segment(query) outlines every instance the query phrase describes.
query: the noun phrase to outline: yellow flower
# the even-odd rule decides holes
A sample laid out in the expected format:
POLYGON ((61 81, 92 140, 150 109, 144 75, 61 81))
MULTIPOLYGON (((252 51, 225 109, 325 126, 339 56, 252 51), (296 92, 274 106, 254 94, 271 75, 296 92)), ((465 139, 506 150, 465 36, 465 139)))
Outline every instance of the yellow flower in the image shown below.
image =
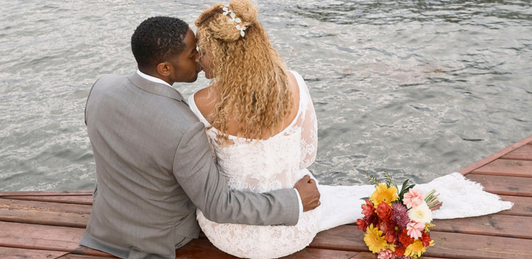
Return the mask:
POLYGON ((373 193, 370 198, 370 201, 373 202, 375 207, 377 207, 380 203, 384 202, 391 206, 391 202, 396 200, 399 198, 397 194, 398 191, 396 187, 392 186, 393 187, 389 187, 385 184, 380 183, 382 184, 378 184, 375 188, 376 189, 373 193))
POLYGON ((414 258, 420 257, 422 253, 426 252, 426 248, 423 245, 421 240, 418 239, 413 242, 415 243, 410 244, 405 250, 404 256, 411 257, 416 257, 414 258))
POLYGON ((370 251, 374 253, 378 253, 380 250, 385 249, 388 247, 387 242, 379 229, 373 227, 372 223, 367 229, 364 239, 364 240, 370 251))
POLYGON ((432 227, 436 226, 435 225, 430 223, 426 223, 425 226, 425 227, 424 231, 428 233, 430 232, 429 228, 432 227))

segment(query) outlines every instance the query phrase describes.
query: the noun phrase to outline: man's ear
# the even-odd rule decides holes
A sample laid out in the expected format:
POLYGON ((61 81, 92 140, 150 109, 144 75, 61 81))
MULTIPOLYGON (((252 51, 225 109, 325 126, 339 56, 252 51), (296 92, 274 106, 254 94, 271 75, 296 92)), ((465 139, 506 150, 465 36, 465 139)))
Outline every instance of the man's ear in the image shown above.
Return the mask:
POLYGON ((173 68, 172 64, 169 62, 162 62, 157 65, 157 71, 160 75, 165 77, 169 76, 172 72, 173 68))

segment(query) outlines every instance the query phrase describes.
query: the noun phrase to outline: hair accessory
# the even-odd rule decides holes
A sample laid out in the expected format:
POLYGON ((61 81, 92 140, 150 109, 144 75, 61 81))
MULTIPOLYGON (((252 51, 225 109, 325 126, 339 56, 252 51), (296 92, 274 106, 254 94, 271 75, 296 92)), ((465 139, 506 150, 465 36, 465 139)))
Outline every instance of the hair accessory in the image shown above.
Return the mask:
POLYGON ((239 30, 242 37, 246 36, 244 31, 249 27, 245 26, 241 26, 240 23, 243 21, 239 18, 235 16, 237 15, 231 10, 230 10, 228 5, 225 5, 223 8, 223 15, 229 15, 230 19, 231 20, 238 24, 234 27, 239 30))

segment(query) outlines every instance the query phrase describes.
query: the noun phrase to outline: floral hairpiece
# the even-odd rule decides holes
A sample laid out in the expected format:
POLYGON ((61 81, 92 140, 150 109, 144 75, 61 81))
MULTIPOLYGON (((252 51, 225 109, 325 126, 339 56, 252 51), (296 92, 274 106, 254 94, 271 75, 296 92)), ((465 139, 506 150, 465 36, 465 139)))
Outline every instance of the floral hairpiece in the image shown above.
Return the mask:
POLYGON ((245 26, 240 26, 240 23, 243 21, 239 18, 235 16, 237 15, 231 10, 230 10, 228 5, 225 5, 223 8, 223 15, 229 15, 230 19, 231 20, 238 24, 234 27, 239 30, 242 37, 246 36, 244 31, 249 27, 245 26))

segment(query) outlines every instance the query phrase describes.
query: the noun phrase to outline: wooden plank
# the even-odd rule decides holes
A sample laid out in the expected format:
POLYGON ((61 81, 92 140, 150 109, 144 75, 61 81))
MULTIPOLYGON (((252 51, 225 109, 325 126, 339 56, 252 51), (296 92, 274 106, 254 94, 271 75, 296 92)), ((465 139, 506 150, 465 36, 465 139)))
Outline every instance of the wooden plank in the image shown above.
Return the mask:
POLYGON ((110 256, 112 257, 106 256, 98 256, 84 255, 70 254, 66 254, 66 255, 56 258, 59 259, 106 259, 113 258, 117 258, 119 257, 110 256))
POLYGON ((281 258, 283 259, 325 259, 334 258, 343 259, 341 258, 350 259, 377 259, 377 255, 369 252, 361 252, 339 251, 322 249, 307 248, 288 256, 281 258))
POLYGON ((62 212, 52 211, 46 211, 39 209, 32 208, 10 207, 0 207, 0 220, 3 221, 24 223, 35 224, 39 224, 57 226, 75 227, 80 228, 85 228, 87 224, 89 218, 89 214, 77 213, 62 212))
POLYGON ((513 196, 501 195, 501 200, 513 202, 515 204, 514 205, 511 210, 507 210, 499 212, 498 214, 501 215, 510 215, 521 216, 532 217, 532 197, 525 197, 513 196))
POLYGON ((26 249, 47 250, 55 251, 74 252, 78 254, 82 254, 102 256, 108 255, 109 254, 98 251, 82 247, 78 243, 86 229, 80 228, 75 228, 55 226, 49 226, 33 224, 28 224, 8 222, 0 222, 0 247, 9 247, 26 249))
MULTIPOLYGON (((305 249, 294 254, 280 258, 283 259, 308 259, 306 258, 317 259, 345 258, 354 259, 377 259, 377 254, 369 252, 357 252, 339 251, 322 249, 306 248, 305 249), (350 254, 354 254, 353 256, 350 254)), ((445 259, 440 257, 432 257, 422 256, 423 259, 445 259)))
POLYGON ((4 247, 0 247, 0 258, 5 259, 47 259, 58 258, 65 254, 65 252, 57 251, 34 250, 28 249, 24 249, 4 247))
POLYGON ((31 249, 52 250, 69 252, 79 247, 78 243, 85 230, 80 228, 73 228, 52 226, 48 226, 7 222, 0 222, 0 229, 3 229, 0 233, 0 246, 9 247, 13 247, 31 249))
POLYGON ((366 245, 363 240, 364 236, 364 232, 362 230, 358 229, 356 225, 345 225, 334 228, 318 233, 314 239, 308 247, 313 248, 352 251, 365 252, 369 251, 366 245))
POLYGON ((471 172, 470 174, 501 175, 519 177, 532 177, 532 161, 520 160, 516 160, 498 159, 477 169, 471 172))
POLYGON ((116 258, 118 258, 112 255, 98 250, 92 249, 91 248, 79 245, 77 248, 72 251, 71 250, 71 254, 84 255, 90 255, 107 257, 116 258))
POLYGON ((468 174, 466 178, 479 183, 484 186, 484 190, 493 193, 501 195, 508 195, 519 196, 532 197, 532 178, 515 177, 511 177, 490 175, 468 174))
MULTIPOLYGON (((429 247, 423 257, 428 256, 452 258, 489 259, 511 258, 514 259, 528 259, 532 258, 532 240, 490 236, 464 234, 440 232, 431 232, 431 237, 435 242, 435 246, 429 247)), ((528 231, 524 229, 522 231, 528 231)))
POLYGON ((524 145, 502 156, 501 158, 506 159, 528 160, 532 160, 532 145, 524 145))
MULTIPOLYGON (((190 259, 199 258, 233 259, 238 257, 227 254, 213 246, 207 239, 197 239, 190 242, 181 248, 176 250, 176 258, 190 259)), ((376 255, 369 253, 362 253, 350 251, 344 251, 320 249, 306 248, 289 256, 281 258, 288 259, 307 259, 330 258, 355 258, 359 259, 368 258, 375 259, 376 255)))
POLYGON ((27 200, 5 199, 0 198, 0 208, 9 208, 11 209, 16 208, 20 208, 40 210, 45 211, 66 212, 77 213, 90 214, 93 207, 89 205, 73 204, 57 203, 51 202, 31 201, 27 200))
POLYGON ((518 148, 531 142, 532 142, 532 135, 528 137, 504 149, 485 158, 469 166, 458 171, 460 173, 465 175, 480 167, 481 167, 497 159, 518 148))
POLYGON ((63 226, 78 227, 85 228, 91 211, 91 206, 87 205, 52 203, 41 202, 0 199, 0 220, 14 222, 63 226))
POLYGON ((446 232, 460 233, 482 235, 497 236, 532 239, 532 231, 522 231, 526 229, 532 230, 532 217, 528 218, 524 218, 519 216, 503 215, 494 214, 485 216, 456 219, 442 220, 435 220, 434 222, 435 226, 431 228, 431 231, 446 232))
POLYGON ((36 195, 34 196, 2 196, 2 198, 6 199, 21 200, 40 201, 47 202, 64 203, 73 204, 92 205, 93 199, 92 195, 90 196, 47 196, 49 195, 41 196, 36 195))
POLYGON ((75 190, 73 191, 26 191, 4 192, 0 192, 0 197, 11 196, 88 196, 88 195, 92 196, 93 191, 85 190, 75 190))

